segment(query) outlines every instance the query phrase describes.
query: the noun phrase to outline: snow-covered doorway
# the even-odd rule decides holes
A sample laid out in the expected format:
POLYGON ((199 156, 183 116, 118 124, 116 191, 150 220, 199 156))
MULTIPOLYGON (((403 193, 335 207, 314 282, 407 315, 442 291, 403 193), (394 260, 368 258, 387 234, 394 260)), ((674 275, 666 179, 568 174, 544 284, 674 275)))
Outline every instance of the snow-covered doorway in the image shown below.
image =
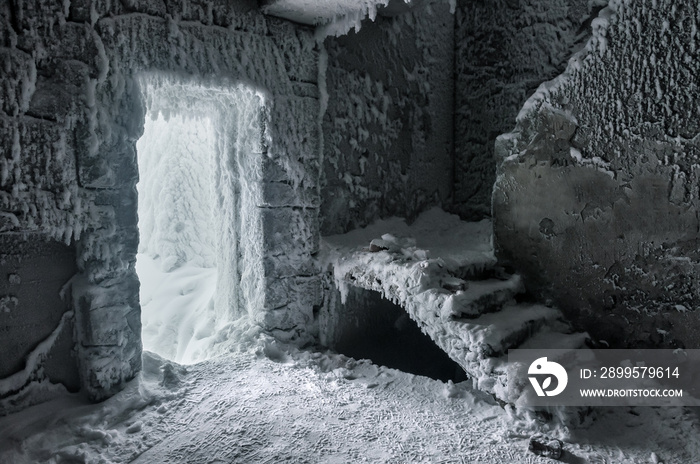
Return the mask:
POLYGON ((213 215, 215 210, 213 180, 216 151, 214 125, 209 117, 195 118, 180 114, 173 115, 168 119, 162 114, 147 115, 143 135, 137 145, 140 179, 138 186, 140 243, 136 269, 141 283, 142 338, 145 349, 180 362, 192 361, 198 357, 197 341, 210 336, 213 331, 217 265, 213 215))
POLYGON ((259 231, 256 209, 252 200, 250 183, 255 181, 261 156, 260 99, 253 90, 241 85, 225 88, 178 82, 165 77, 148 75, 140 82, 146 109, 144 132, 137 144, 138 164, 140 180, 137 185, 140 240, 136 268, 141 285, 142 331, 143 348, 180 363, 194 363, 216 355, 235 330, 230 330, 245 314, 249 299, 245 293, 261 261, 250 241, 259 231))

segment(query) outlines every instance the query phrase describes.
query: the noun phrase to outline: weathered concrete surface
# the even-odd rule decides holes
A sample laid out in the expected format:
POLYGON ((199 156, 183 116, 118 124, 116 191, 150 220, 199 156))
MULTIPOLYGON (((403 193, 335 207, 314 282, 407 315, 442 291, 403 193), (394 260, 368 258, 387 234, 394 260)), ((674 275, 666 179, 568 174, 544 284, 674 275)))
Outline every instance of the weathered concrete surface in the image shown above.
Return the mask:
POLYGON ((595 337, 615 346, 700 346, 700 324, 696 311, 700 309, 700 223, 698 219, 700 164, 700 79, 697 73, 700 15, 697 2, 658 1, 653 4, 613 2, 593 24, 595 33, 587 51, 570 64, 565 75, 541 87, 521 112, 515 132, 500 137, 495 148, 502 162, 492 197, 497 254, 524 274, 530 290, 558 304, 595 337))

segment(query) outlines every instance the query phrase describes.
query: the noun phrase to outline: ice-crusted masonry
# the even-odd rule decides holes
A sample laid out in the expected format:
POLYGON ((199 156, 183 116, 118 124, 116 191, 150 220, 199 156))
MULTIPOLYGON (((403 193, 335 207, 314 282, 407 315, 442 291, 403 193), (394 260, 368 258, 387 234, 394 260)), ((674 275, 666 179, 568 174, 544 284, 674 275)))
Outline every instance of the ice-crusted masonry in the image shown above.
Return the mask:
POLYGON ((491 224, 488 220, 470 223, 435 208, 424 213, 410 226, 400 219, 379 221, 369 227, 338 236, 327 237, 324 242, 327 263, 331 268, 343 302, 351 285, 379 292, 386 298, 403 307, 424 332, 444 351, 465 370, 478 388, 495 395, 499 400, 514 403, 518 400, 508 393, 506 382, 506 356, 508 349, 527 344, 540 347, 564 346, 569 347, 582 346, 586 334, 573 334, 558 309, 536 304, 516 303, 515 296, 524 290, 518 275, 506 275, 497 265, 491 241, 491 224))
POLYGON ((700 276, 698 199, 700 146, 700 78, 696 68, 700 55, 698 2, 663 0, 636 2, 612 0, 591 20, 592 36, 585 46, 571 57, 564 72, 552 80, 542 83, 521 109, 514 128, 496 140, 495 151, 499 166, 493 193, 494 236, 499 259, 521 272, 533 294, 556 303, 573 322, 590 330, 592 336, 619 347, 653 344, 662 347, 697 347, 698 319, 692 310, 700 310, 700 276), (691 309, 688 313, 675 311, 678 305, 691 309), (647 327, 662 328, 662 335, 647 327))

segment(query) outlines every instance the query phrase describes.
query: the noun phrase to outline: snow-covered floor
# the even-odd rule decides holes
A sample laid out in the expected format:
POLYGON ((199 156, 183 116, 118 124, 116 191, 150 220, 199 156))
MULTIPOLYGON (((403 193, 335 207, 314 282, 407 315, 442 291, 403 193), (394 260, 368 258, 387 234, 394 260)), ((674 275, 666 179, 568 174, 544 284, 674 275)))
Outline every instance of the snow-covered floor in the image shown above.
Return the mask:
MULTIPOLYGON (((145 352, 143 373, 118 395, 100 404, 90 405, 79 395, 69 395, 0 419, 0 463, 193 463, 316 462, 339 463, 368 462, 435 462, 520 463, 553 462, 526 452, 528 437, 539 428, 536 423, 513 416, 483 394, 469 389, 466 383, 451 385, 326 352, 299 351, 261 340, 236 353, 184 367, 145 352)), ((585 429, 549 431, 564 439, 566 453, 561 460, 568 463, 700 463, 700 430, 695 412, 679 409, 621 408, 596 412, 594 423, 585 429)))

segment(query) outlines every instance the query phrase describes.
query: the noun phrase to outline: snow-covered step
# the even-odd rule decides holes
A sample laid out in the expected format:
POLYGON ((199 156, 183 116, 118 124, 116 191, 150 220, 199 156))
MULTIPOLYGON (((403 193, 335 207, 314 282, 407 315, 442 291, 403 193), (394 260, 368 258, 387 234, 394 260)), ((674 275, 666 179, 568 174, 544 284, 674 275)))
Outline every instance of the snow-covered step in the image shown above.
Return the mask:
POLYGON ((506 353, 508 349, 518 347, 549 323, 554 323, 561 317, 561 313, 558 309, 535 304, 536 305, 509 305, 499 312, 486 314, 476 319, 465 321, 453 321, 463 340, 472 346, 471 353, 469 360, 488 357, 496 357, 506 353))
MULTIPOLYGON (((589 334, 585 332, 565 333, 556 330, 558 328, 549 326, 534 335, 519 346, 520 349, 561 349, 565 350, 578 349, 586 348, 586 341, 589 337, 589 334)), ((566 327, 558 327, 559 330, 566 330, 566 327)))
POLYGON ((447 299, 442 311, 443 317, 464 318, 473 318, 485 313, 497 311, 523 290, 522 280, 517 274, 504 280, 496 279, 466 281, 452 275, 437 260, 411 261, 392 259, 387 253, 383 252, 370 257, 355 254, 340 262, 335 271, 337 281, 358 287, 379 292, 386 298, 402 305, 410 295, 430 290, 444 292, 447 299))
MULTIPOLYGON (((476 387, 492 394, 498 399, 507 403, 516 404, 524 391, 508 385, 508 370, 517 368, 508 363, 508 356, 505 351, 501 356, 494 358, 486 358, 473 365, 473 377, 476 387)), ((560 349, 563 357, 568 350, 588 349, 584 343, 589 336, 586 332, 570 332, 570 326, 560 319, 546 325, 517 347, 521 349, 560 349)), ((562 417, 567 415, 583 417, 589 412, 582 407, 578 412, 576 408, 567 407, 568 412, 564 413, 562 417)))
POLYGON ((402 302, 409 287, 414 294, 417 286, 422 292, 429 288, 441 288, 452 291, 463 289, 458 281, 490 278, 495 276, 496 259, 494 255, 492 239, 492 226, 491 221, 467 222, 436 207, 420 214, 410 225, 402 218, 379 220, 365 228, 356 229, 345 234, 323 237, 321 241, 321 252, 319 256, 322 266, 333 270, 336 282, 342 288, 345 283, 381 292, 384 296, 398 302, 402 302), (385 286, 387 279, 391 281, 392 288, 385 286))
POLYGON ((525 291, 520 276, 514 275, 506 280, 493 279, 474 281, 469 281, 464 290, 459 290, 448 298, 443 306, 443 316, 450 316, 454 318, 474 318, 482 314, 500 310, 504 305, 512 300, 514 296, 525 291))
POLYGON ((456 277, 466 280, 478 280, 490 277, 495 273, 495 269, 497 264, 497 260, 493 254, 487 253, 475 253, 467 259, 462 259, 453 263, 447 257, 442 259, 446 261, 449 271, 456 277))
MULTIPOLYGON (((508 349, 518 347, 544 327, 558 325, 561 317, 559 310, 540 305, 509 305, 499 312, 486 314, 478 318, 469 320, 446 320, 435 319, 418 321, 425 333, 472 377, 478 377, 482 375, 481 363, 488 358, 496 358, 505 355, 508 349)), ((407 311, 411 314, 413 308, 409 307, 407 311)))
POLYGON ((501 401, 510 402, 507 384, 507 353, 509 349, 520 348, 530 348, 571 349, 582 347, 588 334, 571 333, 571 329, 559 309, 539 304, 518 304, 512 301, 497 312, 483 314, 473 319, 444 317, 442 309, 451 296, 435 289, 412 295, 406 299, 405 309, 410 316, 432 340, 456 362, 460 365, 478 388, 493 395, 501 401))

